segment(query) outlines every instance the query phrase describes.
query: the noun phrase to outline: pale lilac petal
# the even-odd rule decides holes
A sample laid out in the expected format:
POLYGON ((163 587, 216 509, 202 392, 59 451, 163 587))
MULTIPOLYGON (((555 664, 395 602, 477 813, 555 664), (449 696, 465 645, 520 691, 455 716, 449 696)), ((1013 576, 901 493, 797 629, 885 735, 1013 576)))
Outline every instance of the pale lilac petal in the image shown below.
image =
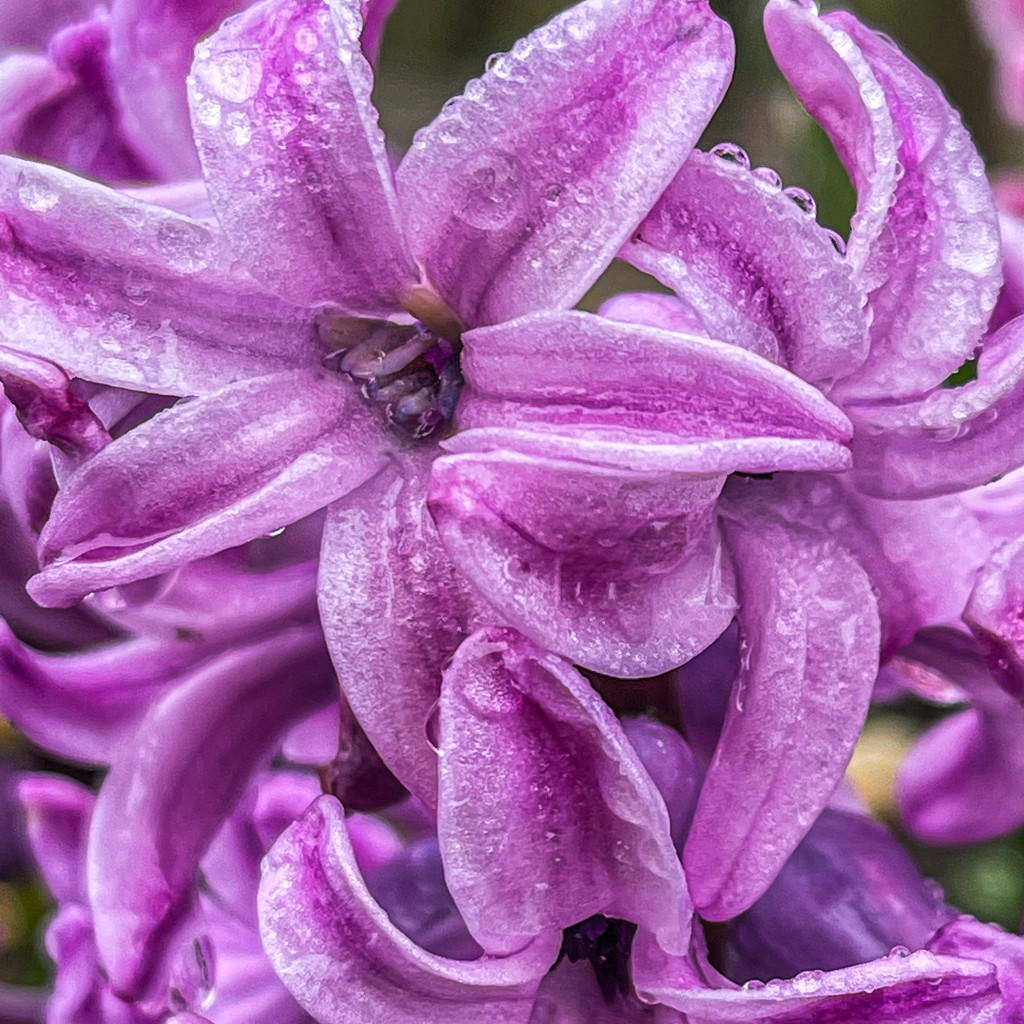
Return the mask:
POLYGON ((997 80, 999 84, 998 95, 1004 116, 1017 123, 1024 121, 1024 13, 1018 0, 974 0, 968 6, 976 18, 987 41, 997 55, 997 80))
POLYGON ((751 1024, 756 1021, 852 1024, 997 1024, 1002 1002, 993 965, 972 959, 937 955, 921 950, 902 957, 897 955, 836 971, 811 971, 790 980, 773 980, 766 984, 735 985, 718 975, 713 986, 703 979, 689 960, 669 958, 650 937, 641 932, 633 946, 633 979, 642 1000, 662 1004, 683 1012, 689 1020, 707 1024, 751 1024))
POLYGON ((605 319, 584 312, 530 314, 512 322, 467 332, 461 366, 467 385, 459 401, 458 421, 461 430, 501 427, 542 433, 552 428, 571 438, 603 440, 627 444, 633 435, 638 444, 684 445, 691 442, 778 438, 832 441, 838 446, 850 437, 847 417, 816 390, 796 376, 739 347, 707 338, 605 319))
POLYGON ((644 474, 498 451, 490 454, 447 455, 434 462, 429 503, 442 539, 455 564, 506 620, 540 645, 586 667, 614 676, 643 677, 669 670, 698 653, 725 629, 735 612, 731 566, 722 552, 712 515, 723 477, 644 474))
POLYGON ((634 998, 608 1000, 601 991, 591 964, 586 962, 570 963, 564 959, 542 982, 536 996, 533 1024, 655 1024, 680 1024, 680 1018, 667 1008, 660 1008, 657 1017, 652 1019, 650 1010, 642 1005, 634 998))
POLYGON ((428 805, 436 803, 437 757, 427 730, 441 692, 441 671, 465 637, 480 625, 485 605, 448 559, 425 505, 430 459, 408 458, 331 507, 324 535, 319 582, 321 620, 345 698, 373 746, 402 783, 428 805))
POLYGON ((1024 706, 999 687, 969 636, 950 629, 924 632, 901 656, 909 663, 919 662, 953 682, 975 706, 940 721, 923 735, 901 764, 896 785, 896 795, 902 818, 912 833, 931 843, 972 843, 1004 834, 1024 824, 1024 788, 1019 781, 1024 775, 1024 706))
POLYGON ((880 628, 871 582, 852 555, 829 537, 790 526, 748 494, 735 496, 723 528, 736 565, 740 596, 739 621, 748 653, 733 690, 732 703, 697 806, 684 858, 693 900, 704 917, 713 920, 727 919, 746 909, 763 893, 813 823, 843 775, 866 715, 878 667, 880 628))
POLYGON ((713 644, 678 669, 675 674, 675 688, 678 695, 679 711, 687 741, 703 768, 709 765, 720 736, 729 705, 729 699, 740 668, 740 637, 739 624, 734 621, 713 644))
POLYGON ((867 353, 868 340, 861 296, 831 236, 773 180, 748 170, 744 164, 709 153, 694 152, 656 205, 619 254, 669 287, 697 310, 710 335, 784 364, 810 382, 825 388, 860 366, 867 353))
POLYGON ((86 457, 96 453, 110 441, 109 434, 85 401, 72 391, 70 378, 61 368, 50 362, 22 354, 0 346, 0 382, 8 399, 17 410, 19 420, 30 436, 53 444, 68 455, 86 457))
MULTIPOLYGON (((46 952, 57 967, 53 990, 48 1001, 46 1019, 48 1024, 106 1024, 107 1018, 104 1012, 102 982, 96 968, 96 952, 90 915, 85 906, 71 904, 61 909, 48 928, 46 934, 46 952)), ((138 1015, 130 1016, 125 1006, 125 1014, 120 1020, 114 1017, 115 1024, 135 1024, 138 1015)))
POLYGON ((850 260, 868 297, 872 315, 870 355, 864 365, 838 389, 846 397, 917 396, 937 386, 973 354, 985 328, 1001 283, 999 233, 994 205, 980 157, 956 113, 936 85, 895 47, 843 11, 819 19, 814 7, 782 0, 770 0, 765 13, 765 28, 774 56, 802 101, 830 135, 859 193, 850 242, 850 260))
POLYGON ((64 777, 33 774, 22 777, 18 785, 18 797, 25 810, 27 834, 34 858, 52 896, 59 903, 86 902, 85 872, 85 846, 89 820, 95 800, 95 795, 83 786, 64 777))
POLYGON ((672 841, 665 803, 611 710, 572 666, 532 644, 515 630, 493 627, 477 632, 462 645, 444 676, 440 709, 440 768, 438 832, 449 887, 472 935, 490 952, 509 953, 549 930, 560 931, 597 913, 638 923, 654 932, 663 947, 680 954, 687 949, 692 911, 681 866, 672 841))
POLYGON ((605 301, 598 310, 599 315, 608 319, 630 323, 642 324, 684 334, 710 337, 710 333, 697 310, 677 296, 648 292, 618 294, 605 301))
MULTIPOLYGON (((17 150, 27 124, 39 108, 56 99, 72 87, 74 80, 70 74, 57 68, 50 58, 42 54, 15 51, 0 58, 0 151, 7 152, 17 150)), ((17 0, 19 6, 26 7, 17 0)), ((4 23, 0 16, 0 24, 4 23)))
POLYGON ((205 223, 152 206, 52 167, 0 156, 0 279, 5 287, 0 297, 0 337, 6 345, 55 361, 74 376, 122 387, 172 394, 203 394, 240 379, 313 363, 317 353, 309 314, 265 295, 236 266, 236 255, 226 239, 205 223))
POLYGON ((666 5, 653 0, 584 1, 516 44, 511 53, 500 57, 416 137, 397 174, 410 245, 444 300, 470 326, 494 323, 534 310, 572 306, 594 282, 686 158, 724 93, 732 68, 732 34, 702 0, 666 5))
POLYGON ((1024 700, 1024 588, 1024 536, 999 549, 980 571, 963 615, 964 620, 973 632, 990 669, 997 680, 1009 694, 1018 700, 1024 700))
POLYGON ((82 466, 61 488, 39 543, 44 569, 31 585, 32 595, 42 603, 69 603, 94 590, 148 577, 274 531, 332 502, 373 476, 385 465, 387 440, 379 423, 348 382, 333 376, 298 371, 242 382, 216 394, 175 406, 125 435, 82 466))
POLYGON ((110 21, 110 59, 125 131, 163 178, 177 179, 194 176, 200 168, 191 131, 185 83, 196 43, 226 16, 244 5, 242 0, 112 0, 110 21))
POLYGON ((372 899, 356 867, 341 805, 324 795, 282 837, 269 854, 260 893, 261 931, 271 962, 300 1004, 321 1024, 362 1024, 375 1019, 394 1024, 481 1024, 528 1024, 537 986, 557 957, 561 935, 544 936, 509 958, 485 958, 468 962, 444 959, 423 951, 402 934, 372 899))
POLYGON ((900 403, 857 404, 846 407, 856 428, 853 444, 856 486, 865 493, 884 498, 919 498, 961 491, 984 484, 1024 464, 1024 316, 1011 321, 989 337, 978 364, 978 378, 958 388, 939 389, 921 399, 900 403))
POLYGON ((0 712, 39 746, 68 760, 106 765, 122 741, 129 740, 152 700, 203 657, 204 649, 189 641, 158 641, 142 639, 114 643, 91 651, 72 654, 43 654, 21 643, 0 619, 0 712))
POLYGON ((253 770, 272 752, 274 741, 295 721, 329 699, 334 680, 316 629, 287 632, 257 645, 238 649, 216 659, 154 704, 136 732, 133 744, 120 751, 103 783, 92 820, 88 854, 88 882, 98 948, 113 990, 126 999, 140 996, 160 964, 175 928, 190 910, 199 858, 240 796, 253 770))
POLYGON ((302 305, 332 302, 355 314, 385 315, 395 310, 404 291, 418 281, 418 274, 404 246, 388 157, 371 98, 372 72, 359 46, 362 23, 359 0, 308 3, 304 0, 275 0, 255 5, 198 47, 189 87, 197 140, 213 204, 241 262, 273 292, 302 305))

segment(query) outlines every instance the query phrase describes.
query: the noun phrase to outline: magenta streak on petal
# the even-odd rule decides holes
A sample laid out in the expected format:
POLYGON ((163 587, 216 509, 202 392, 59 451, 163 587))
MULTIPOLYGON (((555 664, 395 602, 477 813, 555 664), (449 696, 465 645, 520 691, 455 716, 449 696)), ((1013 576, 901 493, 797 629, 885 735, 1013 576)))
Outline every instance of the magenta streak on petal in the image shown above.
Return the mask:
POLYGON ((253 770, 269 755, 277 738, 295 721, 330 699, 333 678, 318 629, 306 628, 283 633, 264 642, 227 653, 199 670, 153 705, 135 733, 132 745, 120 750, 101 789, 91 825, 88 856, 88 888, 95 919, 97 945, 114 991, 126 999, 141 995, 160 964, 169 937, 188 910, 200 857, 240 796, 253 770))
POLYGON ((585 0, 516 44, 511 53, 499 57, 415 139, 396 176, 411 247, 444 300, 469 325, 495 323, 536 309, 570 307, 586 292, 684 161, 723 95, 732 69, 733 45, 730 29, 700 0, 680 4, 663 0, 585 0))
POLYGON ((688 946, 691 908, 664 801, 610 709, 571 665, 537 647, 513 629, 492 627, 476 633, 462 644, 443 680, 440 710, 440 768, 438 832, 449 888, 473 936, 488 952, 509 953, 549 930, 561 930, 598 913, 638 923, 654 931, 665 948, 681 954, 688 946))
POLYGON ((545 935, 510 957, 457 962, 426 953, 395 928, 371 897, 356 866, 341 804, 324 795, 277 842, 267 858, 260 894, 261 934, 271 962, 298 1001, 321 1024, 367 1024, 371 1021, 406 1024, 528 1024, 537 986, 557 957, 561 935, 545 935))
POLYGON ((193 122, 211 198, 239 261, 274 293, 304 306, 332 302, 355 314, 385 315, 396 310, 404 290, 418 282, 418 273, 405 248, 388 157, 371 98, 372 72, 360 49, 361 17, 359 0, 308 3, 304 0, 273 0, 252 7, 199 46, 189 85, 193 122))
POLYGON ((501 451, 442 456, 433 464, 430 504, 442 541, 457 566, 507 621, 539 644, 583 666, 614 676, 643 677, 666 671, 698 653, 726 628, 735 611, 731 567, 721 548, 712 513, 725 476, 648 474, 501 451))
POLYGON ((780 1024, 944 1024, 998 1024, 1001 1000, 994 967, 985 961, 916 951, 905 957, 892 956, 836 971, 808 972, 786 980, 774 980, 761 987, 739 987, 711 970, 712 982, 702 977, 692 960, 667 956, 647 934, 639 933, 633 947, 633 979, 642 1001, 669 1006, 685 1014, 686 1019, 701 1024, 751 1024, 758 1021, 776 1021, 780 1024))
POLYGON ((236 256, 225 237, 208 224, 139 201, 55 168, 0 156, 0 318, 0 332, 19 349, 55 361, 72 375, 117 386, 180 395, 208 393, 240 379, 315 363, 316 351, 309 313, 262 294, 258 286, 237 269, 236 256))
POLYGON ((810 382, 824 388, 858 368, 867 354, 868 339, 862 306, 863 300, 829 234, 777 186, 738 164, 698 151, 692 154, 662 197, 620 252, 620 256, 669 286, 695 308, 712 336, 784 364, 810 382))
POLYGON ((997 550, 980 572, 963 614, 964 620, 972 631, 995 678, 1012 697, 1024 702, 1024 537, 1020 537, 997 550))
POLYGON ((1024 463, 1024 317, 1017 317, 988 337, 978 365, 978 378, 958 388, 939 389, 923 398, 898 404, 886 403, 849 405, 847 409, 856 428, 853 444, 856 486, 866 494, 884 498, 921 498, 961 491, 987 483, 1024 463))
POLYGON ((88 456, 94 454, 111 441, 109 435, 87 404, 73 392, 69 376, 55 364, 10 350, 0 345, 0 382, 7 397, 17 410, 19 420, 30 435, 53 444, 69 456, 88 456))
POLYGON ((160 641, 145 639, 117 642, 89 651, 71 654, 42 654, 20 643, 0 619, 0 711, 36 744, 63 758, 86 763, 107 764, 124 742, 128 743, 150 703, 209 652, 189 641, 160 641))
POLYGON ((813 823, 844 772, 865 717, 878 667, 880 627, 870 580, 850 553, 835 540, 788 524, 748 495, 735 496, 723 527, 735 563, 740 594, 739 620, 746 651, 720 740, 708 771, 685 850, 684 863, 695 904, 705 918, 722 921, 744 911, 763 893, 813 823))
POLYGON ((436 803, 437 755, 430 743, 428 728, 441 691, 441 672, 464 638, 487 618, 483 602, 449 560, 425 505, 430 458, 407 459, 330 507, 321 554, 319 601, 324 630, 344 695, 365 733, 391 771, 429 807, 436 803))
POLYGON ((935 387, 972 354, 982 336, 1001 284, 999 237, 995 208, 979 155, 958 117, 937 86, 897 49, 842 11, 821 19, 811 10, 783 0, 771 0, 765 12, 765 27, 774 55, 801 99, 830 135, 858 191, 858 210, 851 237, 851 262, 868 297, 872 317, 870 354, 865 364, 838 389, 846 399, 920 395, 935 387))
POLYGON ((31 594, 42 603, 68 603, 98 589, 150 577, 184 563, 263 536, 329 504, 376 474, 386 462, 385 439, 380 425, 347 382, 336 377, 300 371, 246 381, 163 412, 105 448, 67 480, 54 503, 51 518, 40 537, 41 560, 46 567, 31 585, 31 594), (182 475, 181 465, 191 466, 191 473, 182 475))
POLYGON ((243 0, 113 0, 111 7, 111 64, 125 131, 164 178, 177 179, 195 176, 199 167, 190 127, 185 81, 196 43, 227 15, 243 6, 243 0))

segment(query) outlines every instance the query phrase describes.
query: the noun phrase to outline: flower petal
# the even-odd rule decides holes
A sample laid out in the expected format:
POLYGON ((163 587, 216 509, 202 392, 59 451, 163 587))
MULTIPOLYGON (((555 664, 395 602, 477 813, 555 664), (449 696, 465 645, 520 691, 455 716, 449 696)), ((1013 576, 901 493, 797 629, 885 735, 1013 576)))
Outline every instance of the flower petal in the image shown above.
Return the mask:
POLYGON ((681 954, 687 949, 692 911, 681 866, 672 842, 666 805, 611 710, 572 666, 534 645, 512 629, 492 627, 477 632, 462 645, 444 676, 440 709, 440 767, 438 834, 450 889, 471 933, 488 952, 508 953, 550 930, 560 931, 599 913, 649 927, 664 948, 681 954))
POLYGON ((396 309, 402 292, 419 278, 404 246, 388 159, 371 98, 372 72, 359 46, 362 23, 359 0, 273 0, 253 6, 199 46, 189 85, 197 141, 213 204, 241 262, 273 292, 301 305, 332 302, 355 314, 386 315, 396 309))
POLYGON ((733 53, 732 33, 703 0, 667 4, 656 0, 584 1, 516 44, 511 53, 499 57, 414 140, 396 175, 411 247, 444 300, 470 326, 495 323, 536 309, 570 307, 585 293, 678 170, 721 99, 731 73, 733 53))
POLYGON ((373 746, 400 781, 430 807, 436 803, 437 756, 428 739, 428 725, 441 692, 441 672, 464 638, 480 624, 483 602, 450 562, 427 510, 425 499, 430 458, 407 458, 331 507, 325 528, 319 580, 319 600, 323 627, 345 698, 373 746))
POLYGON ((633 948, 633 977, 641 1000, 673 1007, 700 1024, 749 1024, 756 1021, 831 1021, 854 1024, 997 1024, 1002 1003, 993 965, 976 960, 917 951, 904 957, 896 955, 837 971, 811 971, 790 980, 774 980, 766 984, 733 985, 718 977, 722 987, 709 986, 688 960, 669 958, 648 936, 640 932, 633 948))
POLYGON ((20 642, 0 619, 0 711, 35 743, 60 757, 84 763, 105 764, 132 732, 154 698, 210 652, 189 641, 158 641, 143 639, 117 642, 92 651, 59 655, 38 653, 20 642))
POLYGON ((698 653, 726 628, 734 613, 731 567, 722 554, 712 515, 723 477, 643 474, 501 451, 450 455, 434 461, 429 505, 452 560, 508 622, 544 647, 586 667, 614 676, 644 677, 668 670, 698 653))
POLYGON ((88 17, 95 7, 93 0, 38 0, 34 3, 26 5, 19 0, 0 0, 0 49, 15 47, 43 48, 61 27, 88 17))
POLYGON ((868 341, 862 299, 830 235, 774 181, 759 176, 738 163, 699 151, 692 154, 659 201, 620 252, 620 256, 673 289, 697 311, 712 336, 783 363, 809 382, 824 388, 854 370, 866 358, 868 341))
POLYGON ((97 946, 115 992, 126 1000, 140 996, 158 966, 173 932, 192 904, 195 873, 202 853, 240 796, 253 770, 271 751, 275 740, 295 721, 329 699, 334 681, 316 628, 284 633, 257 645, 237 649, 214 660, 154 705, 136 732, 132 746, 120 750, 101 788, 91 825, 88 858, 88 887, 95 920, 97 946))
POLYGON ((723 528, 735 561, 740 589, 739 621, 748 650, 747 667, 737 679, 724 728, 701 793, 684 856, 691 893, 703 917, 724 921, 746 909, 763 893, 813 823, 844 772, 865 718, 878 667, 880 628, 870 580, 847 550, 830 538, 791 526, 746 494, 734 500, 723 528))
POLYGON ((4 344, 55 361, 73 376, 124 387, 168 394, 202 394, 244 378, 313 363, 317 354, 308 314, 264 295, 235 265, 235 255, 227 241, 205 223, 161 209, 55 168, 0 156, 0 279, 6 287, 0 297, 0 335, 4 344))
POLYGON ((739 347, 708 338, 613 321, 585 312, 531 314, 507 323, 467 332, 461 366, 467 383, 458 410, 460 428, 509 427, 525 430, 559 428, 583 439, 591 428, 595 435, 628 440, 633 433, 641 443, 662 434, 662 443, 769 438, 809 438, 841 443, 849 437, 849 423, 842 412, 800 378, 739 347))
POLYGON ((1024 316, 1011 321, 988 338, 978 365, 978 378, 960 387, 937 390, 923 398, 902 403, 861 403, 846 407, 856 427, 853 444, 856 486, 864 493, 883 498, 920 498, 955 492, 984 484, 1024 464, 1024 316))
POLYGON ((484 1018, 491 1024, 528 1024, 536 988, 557 956, 561 936, 544 936, 509 958, 482 958, 476 961, 447 960, 424 952, 396 929, 370 895, 357 870, 340 803, 324 795, 284 834, 268 855, 260 895, 261 931, 271 962, 300 1004, 321 1024, 363 1024, 372 1019, 396 1024, 478 1024, 484 1018))
POLYGON ((858 206, 850 241, 850 261, 868 297, 872 315, 870 355, 864 365, 838 389, 846 397, 875 398, 919 395, 937 386, 973 354, 993 309, 1001 281, 999 236, 996 212, 980 158, 960 119, 936 85, 896 48, 843 11, 819 18, 814 7, 785 0, 770 0, 765 11, 765 31, 777 62, 807 108, 828 132, 858 191, 858 206))
POLYGON ((200 169, 192 137, 185 84, 196 43, 226 16, 244 5, 241 0, 114 0, 111 6, 111 66, 125 130, 139 149, 160 172, 161 177, 175 179, 195 176, 200 169))
MULTIPOLYGON (((0 151, 6 152, 20 150, 22 136, 38 109, 61 96, 73 86, 74 79, 69 73, 56 67, 52 60, 43 54, 14 51, 0 58, 0 151)), ((0 24, 6 24, 4 11, 0 24)))
POLYGON ((19 420, 31 436, 51 443, 70 456, 86 456, 94 454, 111 441, 109 434, 87 404, 72 391, 68 375, 55 364, 15 352, 0 345, 0 382, 7 397, 17 410, 19 420))
POLYGON ((69 603, 94 590, 145 578, 269 533, 330 503, 373 476, 386 462, 384 430, 348 383, 334 376, 297 371, 242 382, 214 395, 180 404, 154 417, 104 449, 67 480, 54 502, 50 519, 39 538, 43 570, 29 587, 40 603, 69 603))

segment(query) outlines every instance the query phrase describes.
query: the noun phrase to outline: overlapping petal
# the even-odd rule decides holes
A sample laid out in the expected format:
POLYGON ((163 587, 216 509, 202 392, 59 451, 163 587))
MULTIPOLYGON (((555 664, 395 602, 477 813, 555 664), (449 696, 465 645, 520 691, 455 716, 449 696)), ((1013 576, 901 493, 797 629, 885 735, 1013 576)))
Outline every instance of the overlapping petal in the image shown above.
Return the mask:
POLYGON ((543 936, 512 956, 468 961, 449 960, 425 952, 397 930, 369 894, 356 866, 341 806, 332 798, 324 795, 287 831, 269 853, 260 893, 261 932, 271 961, 300 1004, 321 1024, 360 1024, 377 1019, 400 1024, 478 1024, 482 1018, 495 1024, 528 1024, 537 986, 557 957, 561 936, 543 936))
MULTIPOLYGON (((855 370, 867 355, 868 340, 862 308, 863 300, 830 234, 816 224, 814 217, 782 190, 777 175, 761 169, 752 173, 743 162, 697 151, 691 155, 659 201, 620 252, 620 256, 661 281, 696 309, 711 335, 786 365, 805 379, 824 388, 855 370)), ((735 149, 721 147, 728 157, 735 149)))
POLYGON ((1001 280, 998 224, 982 162, 960 119, 936 85, 896 48, 843 11, 819 18, 815 6, 785 0, 770 0, 765 10, 765 30, 776 61, 806 107, 828 132, 859 193, 850 242, 850 260, 868 297, 872 315, 870 355, 862 367, 839 390, 847 398, 913 397, 934 388, 974 353, 994 305, 1001 280))
POLYGON ((167 943, 191 907, 199 858, 240 796, 253 770, 271 753, 275 741, 289 725, 329 699, 334 678, 316 629, 307 628, 284 633, 258 644, 241 647, 216 659, 153 705, 135 733, 133 744, 119 752, 101 790, 90 827, 88 881, 98 949, 114 991, 124 998, 140 997, 160 964, 167 943))
POLYGON ((856 428, 853 445, 857 487, 866 493, 885 498, 920 498, 960 491, 985 484, 1018 467, 1024 460, 1024 350, 1024 318, 1016 318, 988 337, 978 364, 978 378, 960 387, 937 390, 920 399, 899 404, 884 402, 847 406, 856 428))
POLYGON ((724 530, 736 565, 740 597, 739 619, 746 650, 720 740, 705 780, 683 857, 695 905, 706 918, 721 921, 743 911, 765 890, 814 821, 843 774, 866 715, 878 667, 880 628, 870 580, 850 553, 837 540, 793 527, 743 494, 734 497, 724 530))
POLYGON ((353 313, 384 316, 398 307, 401 294, 418 281, 418 273, 405 248, 389 161, 371 98, 372 72, 359 46, 362 20, 360 0, 274 0, 256 5, 228 23, 199 47, 189 86, 197 140, 213 204, 240 261, 273 292, 301 305, 332 302, 353 313))
POLYGON ((52 167, 0 156, 0 280, 5 285, 0 301, 0 336, 6 344, 57 362, 72 375, 118 386, 171 394, 204 394, 241 379, 314 363, 314 336, 308 314, 263 294, 237 267, 232 245, 212 226, 137 200, 52 167))
POLYGON ((483 602, 450 563, 425 505, 429 459, 412 457, 382 474, 331 507, 325 529, 320 570, 319 603, 325 634, 346 700, 384 762, 411 791, 430 806, 436 802, 437 756, 429 740, 428 728, 441 691, 441 672, 463 639, 480 624, 483 602))
POLYGON ((469 325, 493 324, 537 309, 571 307, 588 289, 684 161, 721 98, 731 73, 733 52, 731 33, 702 0, 674 3, 657 0, 584 1, 517 43, 510 53, 495 58, 487 71, 418 135, 396 174, 410 246, 443 299, 469 325))
POLYGON ((549 930, 559 931, 599 913, 640 923, 651 930, 665 948, 681 954, 687 948, 691 908, 679 859, 673 846, 665 803, 615 717, 586 680, 567 663, 535 646, 514 630, 494 627, 475 632, 460 648, 444 677, 440 707, 440 769, 438 833, 450 889, 472 935, 490 952, 509 953, 549 930))
POLYGON ((44 568, 30 589, 40 603, 68 603, 94 590, 153 576, 183 563, 268 534, 332 502, 377 473, 386 462, 386 442, 380 426, 353 388, 335 376, 296 371, 242 382, 214 395, 179 404, 130 432, 81 467, 62 487, 39 543, 44 568), (193 466, 191 474, 182 476, 181 465, 193 466))

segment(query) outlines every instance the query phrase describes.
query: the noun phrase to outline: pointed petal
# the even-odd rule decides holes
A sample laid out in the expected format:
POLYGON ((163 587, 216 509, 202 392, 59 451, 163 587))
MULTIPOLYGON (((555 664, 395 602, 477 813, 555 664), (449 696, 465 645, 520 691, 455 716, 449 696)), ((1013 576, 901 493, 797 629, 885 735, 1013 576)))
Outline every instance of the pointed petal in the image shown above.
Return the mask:
POLYGON ((362 23, 359 0, 272 0, 252 7, 199 46, 189 86, 198 145, 213 204, 241 262, 273 292, 301 305, 332 302, 355 314, 386 315, 398 306, 400 294, 419 279, 401 236, 391 171, 371 97, 372 72, 359 46, 362 23))
MULTIPOLYGON (((681 446, 702 440, 811 439, 841 443, 849 437, 849 423, 842 412, 800 378, 739 347, 708 338, 613 321, 585 312, 531 314, 507 323, 467 332, 461 366, 467 383, 458 408, 460 429, 500 427, 547 433, 551 428, 571 438, 617 441, 681 446)), ((736 451, 749 455, 755 445, 744 445, 736 451)), ((708 465, 706 472, 721 472, 725 467, 708 465)), ((739 461, 729 469, 748 469, 739 461)), ((633 457, 625 467, 637 468, 633 457)))
POLYGON ((138 427, 83 465, 61 488, 39 542, 44 569, 31 585, 32 596, 42 603, 67 603, 97 589, 153 576, 181 564, 265 535, 326 505, 373 476, 386 462, 383 429, 349 383, 336 377, 296 371, 242 382, 214 395, 179 404, 138 427))
POLYGON ((125 131, 139 149, 160 172, 161 177, 175 180, 198 174, 199 164, 192 136, 185 84, 196 43, 226 16, 243 5, 242 0, 113 0, 111 7, 111 64, 125 131))
POLYGON ((712 336, 782 363, 812 383, 825 388, 860 365, 867 353, 868 340, 861 296, 831 236, 773 180, 762 177, 734 161, 697 151, 692 154, 660 200, 620 252, 620 257, 657 278, 695 308, 712 336))
POLYGON ((74 456, 93 455, 110 441, 110 436, 87 404, 73 392, 69 376, 55 364, 15 352, 0 345, 0 382, 8 399, 17 408, 19 420, 31 436, 51 443, 67 454, 74 456))
POLYGON ((0 711, 36 744, 63 758, 84 763, 107 764, 122 741, 129 738, 151 702, 184 672, 210 653, 191 641, 158 641, 142 639, 116 642, 91 651, 71 654, 43 654, 21 643, 0 619, 0 711))
POLYGON ((736 986, 719 977, 720 987, 710 987, 688 960, 668 958, 646 934, 640 932, 633 948, 633 976, 640 999, 673 1007, 700 1024, 750 1024, 757 1021, 831 1021, 856 1024, 997 1024, 1002 1003, 993 965, 972 959, 937 955, 921 950, 904 957, 889 957, 837 971, 811 971, 790 980, 775 980, 763 985, 736 986))
POLYGON ((324 795, 288 830, 269 853, 260 894, 261 931, 271 962, 300 1004, 321 1024, 363 1024, 372 1019, 395 1024, 480 1024, 528 1024, 536 987, 557 956, 561 936, 545 936, 509 958, 482 958, 476 961, 447 960, 425 952, 400 933, 370 896, 356 867, 341 805, 324 795))
POLYGON ((441 671, 466 636, 479 625, 484 603, 455 569, 446 553, 424 503, 430 458, 407 459, 331 507, 324 534, 319 583, 319 601, 324 631, 346 700, 382 760, 408 789, 431 807, 436 803, 437 755, 429 742, 428 727, 441 691, 441 671))
POLYGON ((732 69, 733 45, 730 31, 703 0, 665 6, 652 0, 584 1, 518 43, 417 136, 397 175, 410 245, 442 297, 470 326, 494 323, 534 310, 572 306, 590 287, 687 157, 723 94, 732 69))
POLYGON ((750 655, 734 687, 731 706, 699 800, 683 858, 696 908, 709 920, 725 920, 743 911, 763 893, 815 820, 843 774, 865 718, 878 667, 880 629, 870 581, 853 557, 827 535, 816 535, 788 525, 747 495, 733 504, 723 527, 735 562, 740 589, 739 623, 750 655))
POLYGON ((329 699, 334 680, 315 628, 284 633, 260 644, 232 651, 207 665, 156 703, 138 728, 132 746, 121 750, 103 784, 93 816, 88 851, 88 884, 100 954, 115 993, 128 1000, 141 995, 166 951, 165 946, 194 899, 195 873, 204 850, 237 801, 254 768, 271 753, 275 741, 290 724, 329 699))
POLYGON ((654 931, 663 947, 682 954, 688 946, 691 909, 681 865, 671 840, 668 814, 663 800, 617 720, 586 679, 565 662, 535 646, 512 629, 493 627, 477 632, 462 645, 444 676, 440 710, 440 768, 438 834, 450 889, 471 933, 488 952, 509 953, 549 930, 559 931, 598 913, 635 922, 654 931))
POLYGON ((444 456, 433 463, 430 506, 443 542, 454 562, 509 623, 546 648, 584 666, 613 676, 644 677, 668 670, 696 654, 724 630, 734 613, 731 567, 722 554, 712 515, 722 476, 658 476, 498 451, 444 456))
POLYGON ((226 239, 206 224, 139 201, 52 167, 0 156, 0 279, 6 287, 0 297, 0 337, 5 345, 55 361, 74 376, 118 386, 170 394, 203 394, 240 379, 315 362, 316 351, 308 314, 262 294, 255 284, 236 269, 235 254, 226 239))
POLYGON ((980 157, 956 113, 936 85, 896 48, 843 11, 819 18, 814 7, 781 0, 770 0, 765 12, 765 31, 777 62, 807 108, 829 134, 859 193, 850 242, 850 262, 868 296, 872 315, 871 352, 865 364, 839 388, 845 397, 875 398, 919 395, 937 386, 973 354, 985 328, 1001 283, 999 236, 996 213, 980 157))
POLYGON ((26 830, 34 858, 54 899, 59 903, 85 902, 85 845, 89 822, 95 799, 94 794, 83 786, 64 777, 38 774, 22 776, 18 786, 18 796, 26 814, 26 830))
POLYGON ((861 403, 847 407, 856 428, 853 444, 856 486, 864 493, 883 498, 921 498, 955 492, 986 484, 1024 464, 1024 317, 1018 317, 988 337, 978 365, 978 378, 960 387, 937 390, 923 398, 901 403, 861 403))

